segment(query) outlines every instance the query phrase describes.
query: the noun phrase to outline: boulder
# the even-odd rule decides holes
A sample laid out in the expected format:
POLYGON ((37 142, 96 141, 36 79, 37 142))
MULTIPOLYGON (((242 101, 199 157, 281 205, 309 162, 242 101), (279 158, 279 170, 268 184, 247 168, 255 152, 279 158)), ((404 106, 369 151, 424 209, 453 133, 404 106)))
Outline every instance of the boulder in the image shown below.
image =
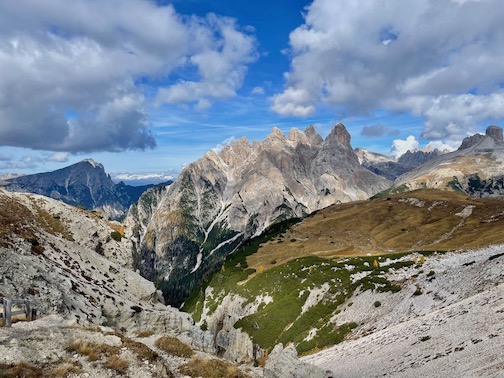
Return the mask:
POLYGON ((316 366, 304 363, 297 358, 297 353, 294 347, 291 346, 284 348, 282 344, 277 344, 273 349, 269 356, 264 369, 264 378, 303 378, 307 377, 314 378, 328 378, 332 377, 332 372, 323 370, 316 366))

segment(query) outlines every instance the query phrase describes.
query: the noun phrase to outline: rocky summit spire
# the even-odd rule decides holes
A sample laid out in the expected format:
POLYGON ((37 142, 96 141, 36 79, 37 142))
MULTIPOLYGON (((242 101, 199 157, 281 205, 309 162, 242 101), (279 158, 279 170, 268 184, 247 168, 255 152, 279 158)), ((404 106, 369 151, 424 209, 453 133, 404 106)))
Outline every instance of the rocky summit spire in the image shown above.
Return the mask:
POLYGON ((93 168, 99 168, 103 170, 104 170, 104 166, 102 164, 95 161, 91 158, 87 158, 81 161, 87 163, 92 164, 93 168))
POLYGON ((270 136, 274 136, 282 138, 286 138, 285 137, 282 131, 278 128, 277 127, 273 127, 270 136))
POLYGON ((304 143, 306 144, 310 143, 308 138, 305 133, 301 132, 299 129, 295 128, 291 128, 287 139, 295 144, 304 143))
POLYGON ((304 135, 305 134, 312 145, 320 145, 323 141, 322 137, 317 133, 313 125, 309 125, 304 131, 304 135))
POLYGON ((343 124, 342 123, 338 123, 333 129, 326 139, 327 140, 333 140, 335 139, 344 146, 350 148, 350 135, 343 124))
POLYGON ((486 135, 490 137, 495 141, 501 143, 503 142, 503 130, 501 127, 491 125, 493 126, 488 126, 486 130, 486 135))

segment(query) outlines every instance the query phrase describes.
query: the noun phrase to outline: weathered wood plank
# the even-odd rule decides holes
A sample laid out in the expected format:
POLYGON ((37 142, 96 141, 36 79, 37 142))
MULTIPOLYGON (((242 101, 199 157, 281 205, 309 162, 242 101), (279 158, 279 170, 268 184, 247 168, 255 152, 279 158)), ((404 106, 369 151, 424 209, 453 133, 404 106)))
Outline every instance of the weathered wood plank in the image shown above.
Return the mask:
POLYGON ((12 305, 25 305, 27 301, 28 302, 33 303, 33 302, 25 300, 10 300, 12 305))
POLYGON ((11 301, 8 299, 4 298, 4 308, 5 326, 7 327, 11 327, 12 323, 12 318, 11 309, 12 311, 11 305, 11 301))
POLYGON ((30 301, 29 300, 25 300, 25 311, 24 311, 27 321, 31 321, 32 320, 31 317, 32 314, 30 301))
POLYGON ((36 320, 37 316, 37 308, 31 308, 31 312, 30 319, 31 321, 36 320))

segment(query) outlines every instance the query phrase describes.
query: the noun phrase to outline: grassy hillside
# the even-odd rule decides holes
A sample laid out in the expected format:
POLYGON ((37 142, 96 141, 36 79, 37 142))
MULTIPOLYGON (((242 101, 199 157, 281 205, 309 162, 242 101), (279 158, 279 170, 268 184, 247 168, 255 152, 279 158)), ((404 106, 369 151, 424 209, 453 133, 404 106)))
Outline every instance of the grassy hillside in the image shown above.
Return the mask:
POLYGON ((281 236, 277 237, 266 243, 254 254, 247 258, 248 266, 257 270, 262 266, 264 270, 272 267, 271 260, 280 264, 298 257, 313 255, 328 258, 382 254, 422 250, 431 251, 475 248, 492 244, 504 243, 504 201, 495 199, 476 199, 454 192, 429 189, 421 189, 416 191, 391 195, 387 197, 332 206, 313 214, 281 236))
POLYGON ((474 199, 452 192, 432 190, 420 190, 377 199, 334 206, 324 209, 293 225, 278 225, 262 236, 252 240, 237 252, 208 283, 209 290, 196 292, 186 303, 185 307, 203 327, 207 327, 225 297, 233 295, 243 301, 242 307, 252 309, 235 323, 235 328, 240 328, 249 334, 254 342, 265 349, 270 349, 277 343, 293 342, 300 353, 311 352, 339 342, 358 324, 351 322, 337 325, 332 319, 346 306, 350 306, 349 299, 356 291, 395 292, 402 290, 401 282, 390 281, 385 275, 407 269, 417 269, 420 273, 425 256, 442 251, 477 247, 504 242, 504 201, 474 199), (410 252, 417 252, 414 257, 410 252))
POLYGON ((400 285, 385 278, 384 274, 390 271, 415 265, 414 261, 401 254, 376 257, 365 256, 339 260, 329 259, 313 256, 298 258, 257 274, 247 266, 244 259, 236 259, 228 261, 221 271, 214 275, 208 286, 212 288, 212 295, 206 298, 203 292, 199 292, 186 303, 185 310, 192 312, 196 321, 205 321, 201 318, 204 305, 206 309, 205 316, 211 316, 226 295, 231 294, 245 298, 245 305, 252 304, 260 298, 258 310, 242 318, 235 324, 235 328, 240 328, 249 334, 254 342, 263 348, 271 350, 275 344, 294 342, 299 353, 316 350, 341 342, 347 333, 357 326, 355 322, 336 326, 330 322, 331 318, 341 311, 341 307, 356 290, 375 290, 379 292, 397 292, 401 290, 400 285))

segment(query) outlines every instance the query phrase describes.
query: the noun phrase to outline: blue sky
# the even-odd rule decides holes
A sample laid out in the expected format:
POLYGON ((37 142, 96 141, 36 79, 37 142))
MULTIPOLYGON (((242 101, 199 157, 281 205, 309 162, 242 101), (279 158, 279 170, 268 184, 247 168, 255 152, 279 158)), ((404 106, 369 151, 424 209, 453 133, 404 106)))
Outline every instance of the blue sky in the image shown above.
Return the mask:
POLYGON ((272 0, 268 1, 186 0, 163 1, 145 0, 48 0, 43 2, 19 0, 0 4, 0 173, 17 172, 26 174, 57 169, 91 156, 111 173, 159 173, 174 174, 208 150, 245 135, 249 140, 262 140, 275 126, 287 133, 292 126, 303 129, 312 123, 324 137, 337 122, 343 122, 352 136, 352 145, 395 156, 411 148, 437 147, 454 149, 466 135, 483 131, 488 124, 501 124, 504 117, 504 23, 504 8, 499 0, 414 0, 406 2, 391 0, 272 0))

